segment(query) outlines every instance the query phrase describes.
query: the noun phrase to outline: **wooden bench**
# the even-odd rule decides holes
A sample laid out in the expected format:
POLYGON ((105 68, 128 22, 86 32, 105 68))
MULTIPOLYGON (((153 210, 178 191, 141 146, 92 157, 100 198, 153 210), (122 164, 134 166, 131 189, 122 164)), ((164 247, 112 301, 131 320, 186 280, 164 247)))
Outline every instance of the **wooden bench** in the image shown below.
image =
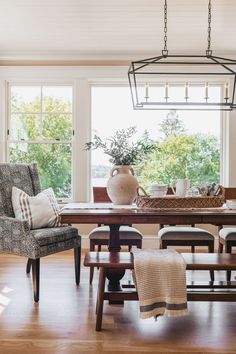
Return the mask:
MULTIPOLYGON (((84 265, 90 267, 100 267, 96 312, 97 316, 96 321, 96 331, 100 331, 102 327, 103 306, 104 300, 115 301, 134 300, 138 301, 138 295, 134 286, 135 285, 127 285, 123 286, 123 291, 113 291, 105 290, 105 286, 106 274, 108 270, 115 269, 124 270, 129 269, 133 269, 133 255, 128 252, 88 252, 85 257, 84 261, 84 265)), ((236 301, 236 282, 211 282, 204 284, 192 283, 187 286, 187 295, 188 301, 236 301)), ((236 254, 196 253, 182 253, 182 255, 185 260, 187 270, 212 270, 219 271, 236 270, 236 254)))

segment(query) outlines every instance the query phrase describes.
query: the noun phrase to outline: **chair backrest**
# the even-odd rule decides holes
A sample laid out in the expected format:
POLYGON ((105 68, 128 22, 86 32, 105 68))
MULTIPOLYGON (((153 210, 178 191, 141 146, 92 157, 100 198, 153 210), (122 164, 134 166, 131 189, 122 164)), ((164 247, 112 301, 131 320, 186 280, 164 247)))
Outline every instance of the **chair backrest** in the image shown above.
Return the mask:
POLYGON ((106 187, 93 187, 93 198, 94 202, 101 203, 111 202, 111 200, 108 195, 107 192, 107 191, 106 187))
POLYGON ((236 199, 236 188, 230 187, 231 188, 226 187, 225 190, 225 197, 226 201, 228 199, 236 199))
POLYGON ((37 166, 36 164, 20 164, 4 163, 0 163, 0 215, 5 215, 10 217, 14 217, 14 213, 12 205, 12 187, 14 186, 22 190, 31 196, 38 194, 41 190, 39 176, 37 166))

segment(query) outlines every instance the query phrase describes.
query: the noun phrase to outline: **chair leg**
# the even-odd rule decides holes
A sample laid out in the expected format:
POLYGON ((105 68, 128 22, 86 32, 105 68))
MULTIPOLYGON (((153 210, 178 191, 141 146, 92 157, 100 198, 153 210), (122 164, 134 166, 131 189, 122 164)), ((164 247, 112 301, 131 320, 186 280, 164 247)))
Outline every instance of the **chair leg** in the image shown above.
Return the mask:
POLYGON ((37 302, 39 301, 39 297, 40 281, 40 258, 36 259, 30 259, 32 267, 32 275, 33 283, 34 297, 34 301, 37 302))
MULTIPOLYGON (((102 245, 99 244, 97 248, 98 252, 101 252, 102 250, 102 245)), ((96 268, 99 269, 99 267, 96 268)))
POLYGON ((29 258, 27 262, 26 269, 26 273, 29 274, 31 269, 31 259, 29 258))
POLYGON ((222 244, 219 238, 218 249, 218 253, 223 253, 223 242, 222 244))
MULTIPOLYGON (((210 242, 212 243, 209 243, 208 248, 208 252, 210 253, 214 253, 214 242, 210 242)), ((215 279, 214 275, 214 271, 212 270, 210 270, 210 278, 213 283, 215 279)))
POLYGON ((80 281, 80 271, 81 255, 81 246, 77 247, 75 247, 74 250, 74 257, 75 273, 75 277, 76 285, 79 285, 80 281))
POLYGON ((142 240, 138 240, 137 243, 137 248, 140 248, 141 250, 142 246, 142 240))
POLYGON ((160 248, 163 249, 167 249, 168 245, 168 241, 167 243, 164 239, 163 241, 162 239, 161 246, 160 248))
POLYGON ((142 240, 141 239, 139 240, 132 241, 132 243, 128 245, 128 249, 130 253, 133 246, 134 246, 140 249, 142 248, 142 240))
POLYGON ((193 244, 191 247, 191 253, 195 253, 195 246, 193 244))
MULTIPOLYGON (((231 253, 232 251, 232 247, 230 243, 226 241, 225 247, 226 253, 231 253)), ((226 274, 227 281, 230 281, 231 279, 231 271, 227 271, 226 274)))
MULTIPOLYGON (((94 271, 94 267, 90 267, 90 278, 89 282, 90 280, 90 285, 92 284, 93 280, 94 271)), ((95 251, 95 242, 94 244, 93 240, 90 240, 90 251, 95 251)))

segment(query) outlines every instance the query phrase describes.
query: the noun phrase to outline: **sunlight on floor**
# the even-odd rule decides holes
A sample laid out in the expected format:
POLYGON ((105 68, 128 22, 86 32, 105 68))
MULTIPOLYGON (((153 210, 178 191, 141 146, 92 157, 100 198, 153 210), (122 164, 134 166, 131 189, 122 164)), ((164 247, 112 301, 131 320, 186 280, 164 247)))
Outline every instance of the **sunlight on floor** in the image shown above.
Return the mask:
POLYGON ((8 306, 11 301, 10 298, 5 295, 2 294, 7 294, 13 291, 13 289, 6 286, 5 286, 1 292, 0 295, 0 315, 2 314, 6 307, 7 306, 8 306))

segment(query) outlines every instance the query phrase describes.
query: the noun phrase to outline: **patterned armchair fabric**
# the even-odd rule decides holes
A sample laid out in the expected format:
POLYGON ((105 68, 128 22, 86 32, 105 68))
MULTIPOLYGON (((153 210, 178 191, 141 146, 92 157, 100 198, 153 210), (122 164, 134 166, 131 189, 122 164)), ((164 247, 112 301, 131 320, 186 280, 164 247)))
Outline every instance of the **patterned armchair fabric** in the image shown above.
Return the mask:
POLYGON ((39 176, 36 164, 20 164, 0 163, 0 215, 5 215, 10 217, 14 217, 14 213, 11 200, 12 192, 12 187, 14 186, 24 191, 31 196, 38 194, 41 190, 39 176))
POLYGON ((36 164, 26 165, 28 164, 20 164, 0 163, 0 252, 4 252, 27 257, 32 259, 36 259, 51 254, 80 246, 81 238, 78 234, 78 229, 68 226, 57 228, 40 229, 36 230, 30 230, 27 222, 15 219, 11 199, 12 187, 14 186, 23 190, 28 194, 32 196, 38 194, 41 190, 39 176, 36 164))

